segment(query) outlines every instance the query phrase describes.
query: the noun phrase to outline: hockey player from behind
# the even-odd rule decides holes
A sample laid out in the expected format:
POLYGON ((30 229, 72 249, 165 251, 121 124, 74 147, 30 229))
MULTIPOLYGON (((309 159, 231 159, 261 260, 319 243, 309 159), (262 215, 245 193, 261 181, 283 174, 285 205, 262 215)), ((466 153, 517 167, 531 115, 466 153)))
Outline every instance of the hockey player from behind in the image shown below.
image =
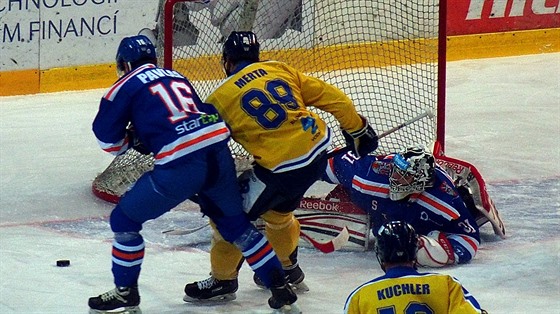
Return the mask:
POLYGON ((410 224, 400 221, 393 221, 382 225, 375 233, 376 241, 375 252, 380 265, 385 274, 367 282, 358 287, 348 296, 344 308, 344 314, 410 313, 454 313, 459 314, 484 313, 476 299, 468 292, 456 278, 448 275, 433 273, 419 273, 416 269, 415 264, 419 241, 416 232, 410 224))
POLYGON ((154 45, 144 36, 125 37, 119 45, 116 60, 120 78, 102 97, 98 112, 93 122, 93 131, 104 151, 119 155, 132 146, 146 153, 153 153, 155 160, 154 169, 142 175, 131 189, 123 195, 110 216, 110 225, 114 235, 112 251, 112 271, 116 288, 88 300, 92 313, 139 313, 140 297, 138 287, 138 280, 145 250, 144 240, 140 233, 143 223, 160 216, 196 194, 203 213, 212 219, 225 240, 240 251, 252 268, 274 292, 268 303, 274 305, 296 302, 297 297, 287 284, 281 264, 265 237, 250 222, 242 207, 242 198, 237 185, 235 166, 227 143, 231 132, 215 110, 201 101, 189 81, 178 72, 157 67, 157 62, 154 45), (128 124, 135 126, 127 129, 128 124))
POLYGON ((398 153, 378 157, 370 155, 357 158, 351 153, 336 155, 330 159, 323 178, 324 181, 337 184, 343 188, 342 193, 349 195, 352 202, 369 214, 372 230, 376 230, 387 221, 401 220, 411 224, 420 235, 421 244, 418 255, 419 265, 430 267, 438 267, 469 262, 475 255, 479 246, 480 238, 478 225, 463 201, 457 188, 444 170, 435 163, 434 157, 423 145, 410 146, 398 153))
MULTIPOLYGON (((206 102, 215 106, 232 131, 232 138, 242 146, 255 160, 253 168, 241 174, 239 179, 244 199, 244 207, 251 219, 263 218, 265 225, 265 233, 281 262, 291 285, 303 282, 304 274, 297 261, 297 252, 300 230, 300 226, 293 213, 308 188, 320 178, 327 164, 326 152, 331 140, 331 130, 319 116, 309 110, 309 105, 333 114, 339 122, 348 144, 357 155, 365 155, 377 148, 377 136, 366 120, 358 114, 352 102, 342 91, 316 78, 307 76, 284 63, 276 61, 259 61, 259 44, 253 32, 232 32, 223 45, 223 66, 228 78, 207 98, 206 102)), ((205 280, 188 284, 185 288, 185 300, 195 301, 219 298, 221 294, 235 292, 238 287, 238 270, 242 257, 239 248, 224 240, 219 230, 215 230, 210 253, 211 277, 205 280)), ((255 283, 261 284, 257 273, 255 283)))

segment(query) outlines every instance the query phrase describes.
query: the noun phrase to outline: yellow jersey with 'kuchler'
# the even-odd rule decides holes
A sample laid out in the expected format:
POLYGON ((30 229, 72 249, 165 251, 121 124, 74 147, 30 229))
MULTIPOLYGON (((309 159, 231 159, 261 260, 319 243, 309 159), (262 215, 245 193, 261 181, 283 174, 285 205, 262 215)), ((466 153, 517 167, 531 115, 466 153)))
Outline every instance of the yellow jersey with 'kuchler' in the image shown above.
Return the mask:
POLYGON ((388 269, 386 274, 363 284, 354 290, 347 299, 344 308, 344 314, 410 314, 414 313, 435 314, 451 313, 460 314, 481 313, 481 308, 477 301, 461 284, 458 280, 448 275, 433 273, 419 273, 411 267, 396 267, 388 269))

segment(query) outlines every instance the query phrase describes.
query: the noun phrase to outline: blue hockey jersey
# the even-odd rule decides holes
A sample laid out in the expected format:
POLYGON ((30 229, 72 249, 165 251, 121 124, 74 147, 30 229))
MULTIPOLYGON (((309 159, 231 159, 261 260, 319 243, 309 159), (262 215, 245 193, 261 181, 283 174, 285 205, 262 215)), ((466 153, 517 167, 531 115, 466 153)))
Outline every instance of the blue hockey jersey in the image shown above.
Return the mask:
POLYGON ((409 197, 399 201, 392 201, 389 197, 389 173, 392 166, 392 155, 381 157, 367 155, 358 160, 348 153, 337 155, 329 160, 328 166, 323 177, 324 181, 342 185, 349 194, 353 203, 368 213, 370 217, 372 230, 376 231, 385 223, 397 220, 405 221, 412 225, 418 234, 425 235, 435 230, 444 232, 452 245, 455 252, 459 258, 458 263, 469 261, 476 254, 480 241, 479 230, 475 220, 466 207, 451 179, 444 170, 436 166, 434 183, 432 187, 427 187, 424 192, 413 194, 409 197))
POLYGON ((231 132, 213 107, 202 102, 189 81, 182 75, 176 71, 159 68, 152 64, 145 64, 132 71, 120 79, 106 92, 101 100, 98 112, 93 122, 93 131, 102 149, 115 155, 121 154, 131 146, 126 130, 130 122, 134 127, 135 135, 146 148, 154 154, 156 165, 166 164, 212 144, 228 140, 231 132))

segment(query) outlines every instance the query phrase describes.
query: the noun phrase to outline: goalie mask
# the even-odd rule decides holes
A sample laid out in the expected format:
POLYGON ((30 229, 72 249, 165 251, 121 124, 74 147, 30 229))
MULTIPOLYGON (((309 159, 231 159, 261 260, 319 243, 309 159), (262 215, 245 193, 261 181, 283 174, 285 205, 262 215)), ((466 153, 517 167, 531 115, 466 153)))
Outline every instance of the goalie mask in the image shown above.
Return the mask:
POLYGON ((378 260, 383 269, 385 269, 383 263, 402 263, 415 261, 416 259, 418 247, 418 237, 413 227, 408 223, 400 221, 392 221, 381 226, 376 235, 375 234, 376 240, 375 252, 378 260))
POLYGON ((145 35, 137 35, 139 36, 126 37, 122 39, 118 48, 116 58, 117 72, 119 77, 123 76, 134 69, 144 64, 148 63, 157 64, 156 49, 152 42, 145 35))
POLYGON ((260 45, 255 34, 249 31, 245 32, 237 32, 233 31, 228 37, 223 46, 222 62, 224 70, 228 76, 231 74, 230 67, 235 64, 241 61, 257 62, 259 61, 260 45))
POLYGON ((413 193, 420 193, 424 191, 426 187, 433 187, 433 181, 435 162, 433 155, 425 150, 424 146, 419 145, 407 148, 403 151, 394 155, 393 162, 390 173, 389 183, 390 187, 389 196, 392 201, 400 200, 413 193))

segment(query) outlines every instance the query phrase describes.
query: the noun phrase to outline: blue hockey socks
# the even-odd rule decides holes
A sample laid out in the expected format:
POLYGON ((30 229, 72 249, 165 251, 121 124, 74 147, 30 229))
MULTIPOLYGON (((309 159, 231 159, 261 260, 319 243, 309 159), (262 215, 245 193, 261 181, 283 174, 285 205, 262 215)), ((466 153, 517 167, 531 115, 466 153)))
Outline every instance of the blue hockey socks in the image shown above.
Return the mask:
POLYGON ((263 234, 258 231, 252 224, 234 243, 241 251, 247 262, 255 273, 260 278, 267 288, 282 285, 285 281, 283 269, 281 264, 270 244, 263 234))

